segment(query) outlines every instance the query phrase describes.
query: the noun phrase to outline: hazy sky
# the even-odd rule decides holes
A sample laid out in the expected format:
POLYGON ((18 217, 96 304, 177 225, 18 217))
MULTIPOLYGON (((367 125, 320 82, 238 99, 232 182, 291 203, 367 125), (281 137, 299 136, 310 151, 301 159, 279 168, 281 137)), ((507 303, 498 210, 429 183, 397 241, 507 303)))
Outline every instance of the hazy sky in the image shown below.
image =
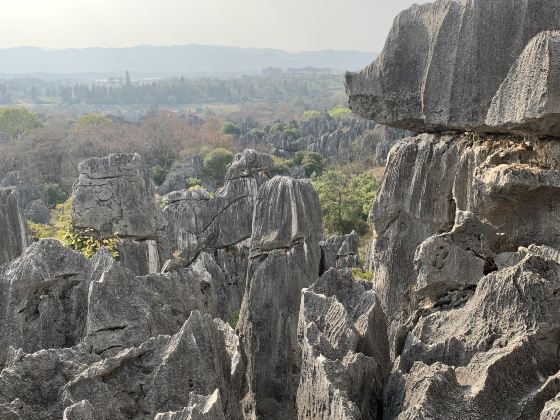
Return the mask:
POLYGON ((278 48, 293 51, 328 49, 348 49, 368 51, 380 51, 396 13, 414 3, 426 3, 424 0, 180 0, 0 0, 2 12, 0 16, 0 48, 19 46, 35 46, 52 48, 113 47, 131 46, 143 44, 157 45, 202 44, 278 48))

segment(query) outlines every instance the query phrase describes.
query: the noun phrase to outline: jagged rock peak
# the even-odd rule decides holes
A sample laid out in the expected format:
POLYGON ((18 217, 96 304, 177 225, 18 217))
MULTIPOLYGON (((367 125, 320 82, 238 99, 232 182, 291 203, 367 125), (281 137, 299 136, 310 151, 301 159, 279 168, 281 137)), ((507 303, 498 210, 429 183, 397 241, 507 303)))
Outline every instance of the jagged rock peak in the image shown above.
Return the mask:
MULTIPOLYGON (((532 38, 543 31, 560 29, 560 4, 555 0, 440 0, 433 3, 412 6, 397 17, 381 54, 371 65, 359 73, 348 73, 346 77, 347 90, 350 98, 350 105, 354 112, 378 122, 418 132, 431 132, 453 130, 496 131, 508 126, 504 125, 488 127, 486 118, 493 99, 514 64, 510 78, 528 84, 536 80, 530 73, 516 70, 514 63, 532 38)), ((505 108, 512 108, 522 115, 524 108, 522 94, 507 99, 515 82, 509 82, 503 90, 502 99, 512 103, 505 108)), ((534 124, 524 118, 523 131, 535 132, 534 128, 544 128, 538 121, 534 124)), ((550 71, 548 88, 558 84, 559 73, 550 71)), ((548 93, 553 99, 558 95, 552 88, 548 93)), ((519 61, 526 62, 529 68, 534 58, 519 61)), ((546 49, 542 49, 533 56, 537 57, 546 49)), ((492 124, 501 121, 490 118, 492 124)), ((549 64, 540 62, 538 67, 545 66, 549 64)), ((545 56, 539 60, 547 61, 545 56)))
POLYGON ((25 249, 27 245, 27 229, 20 203, 20 197, 16 188, 9 187, 0 189, 0 265, 1 265, 18 257, 25 249))
POLYGON ((259 189, 254 217, 252 240, 252 255, 277 249, 288 249, 304 239, 315 241, 320 241, 323 236, 321 225, 321 216, 319 203, 317 195, 310 181, 306 180, 296 180, 292 178, 279 176, 274 178, 266 183, 259 189))
POLYGON ((251 255, 248 269, 247 282, 240 315, 239 329, 243 352, 247 365, 246 383, 247 388, 242 405, 248 418, 286 419, 296 417, 295 397, 299 380, 300 352, 297 340, 298 313, 301 290, 310 285, 318 278, 321 255, 319 241, 322 237, 322 226, 320 209, 317 195, 309 181, 297 180, 285 177, 276 177, 261 186, 256 200, 251 241, 251 255))
POLYGON ((549 136, 560 137, 560 31, 547 31, 539 34, 532 40, 512 67, 493 100, 486 119, 486 124, 500 131, 508 131, 539 136, 549 136))
POLYGON ((380 411, 381 392, 389 367, 389 357, 386 320, 376 295, 369 284, 359 282, 353 279, 349 271, 331 269, 309 288, 302 291, 298 330, 298 342, 302 350, 302 367, 297 397, 298 419, 318 419, 331 418, 351 420, 375 419, 380 411))
POLYGON ((226 181, 241 177, 253 176, 257 172, 269 172, 273 165, 272 157, 268 154, 249 149, 245 149, 242 153, 237 153, 229 167, 225 177, 226 181))

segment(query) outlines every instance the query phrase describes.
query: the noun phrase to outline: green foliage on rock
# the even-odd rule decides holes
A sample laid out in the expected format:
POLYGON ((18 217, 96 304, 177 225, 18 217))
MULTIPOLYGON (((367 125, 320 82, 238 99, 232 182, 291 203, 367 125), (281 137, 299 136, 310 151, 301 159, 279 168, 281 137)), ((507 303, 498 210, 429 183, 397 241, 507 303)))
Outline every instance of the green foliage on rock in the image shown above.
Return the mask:
POLYGON ((45 224, 34 223, 33 221, 29 220, 27 222, 32 240, 38 240, 43 239, 54 238, 56 235, 55 229, 51 225, 45 224))
POLYGON ((233 313, 229 322, 230 326, 234 329, 236 328, 239 321, 240 313, 240 311, 237 311, 233 313))
POLYGON ((240 136, 242 133, 240 128, 235 123, 231 122, 225 122, 222 128, 222 133, 228 135, 240 136))
POLYGON ((62 189, 59 184, 53 183, 46 183, 45 186, 45 193, 47 204, 48 206, 53 207, 58 204, 62 203, 67 199, 67 195, 62 189))
POLYGON ((371 271, 367 270, 363 270, 359 268, 352 268, 351 271, 354 278, 360 280, 365 281, 372 282, 374 278, 374 273, 371 271))
POLYGON ((330 233, 346 234, 354 230, 360 234, 365 234, 368 230, 367 221, 369 210, 379 187, 379 182, 371 172, 366 172, 357 175, 346 173, 337 169, 327 170, 322 176, 316 178, 313 182, 318 194, 322 210, 325 226, 330 233))
POLYGON ((273 164, 273 166, 271 170, 273 175, 282 175, 287 174, 287 173, 292 165, 292 161, 283 158, 278 156, 272 156, 273 164))
POLYGON ((227 171, 227 166, 232 162, 234 155, 232 152, 224 148, 216 148, 207 154, 204 159, 204 168, 210 175, 216 179, 221 180, 223 179, 227 171))
POLYGON ((20 137, 28 131, 43 126, 37 115, 24 108, 11 107, 0 109, 0 134, 13 139, 20 137))
POLYGON ((115 258, 119 256, 117 247, 120 242, 118 233, 110 235, 101 235, 97 233, 92 229, 86 229, 82 230, 78 229, 73 225, 72 218, 72 199, 68 199, 67 201, 56 206, 55 236, 62 244, 75 250, 81 253, 88 258, 92 258, 101 247, 107 248, 111 255, 115 258))
POLYGON ((152 172, 152 178, 155 184, 155 185, 159 186, 162 185, 166 178, 168 173, 161 165, 157 164, 151 168, 152 172))

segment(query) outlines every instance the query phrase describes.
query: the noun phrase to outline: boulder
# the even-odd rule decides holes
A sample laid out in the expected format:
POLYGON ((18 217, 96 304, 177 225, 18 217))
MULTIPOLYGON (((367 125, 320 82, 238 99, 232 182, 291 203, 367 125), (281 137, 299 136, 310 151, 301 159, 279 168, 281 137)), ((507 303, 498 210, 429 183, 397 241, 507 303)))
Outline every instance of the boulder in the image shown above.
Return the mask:
POLYGON ((560 137, 560 124, 559 120, 560 112, 560 31, 547 31, 539 34, 532 39, 512 67, 493 99, 486 118, 486 124, 496 130, 534 136, 549 136, 560 137))
POLYGON ((294 401, 299 380, 300 351, 297 342, 298 311, 301 289, 309 286, 318 278, 320 265, 320 249, 319 242, 322 238, 321 213, 317 195, 310 182, 283 177, 275 177, 260 188, 257 196, 251 242, 251 249, 245 294, 243 300, 238 328, 242 344, 242 349, 247 365, 246 383, 248 388, 243 401, 245 415, 253 418, 258 417, 276 419, 294 418, 296 414, 294 401))
MULTIPOLYGON (((560 6, 553 0, 488 1, 484 0, 442 0, 432 3, 412 6, 396 18, 381 54, 370 66, 358 73, 346 73, 346 84, 351 109, 356 113, 379 123, 417 132, 438 132, 451 130, 488 132, 487 115, 494 97, 518 58, 532 38, 543 31, 560 29, 560 6)), ((505 86, 502 98, 512 103, 506 107, 518 108, 523 115, 523 92, 519 91, 519 97, 507 97, 512 90, 505 86)), ((530 73, 523 73, 522 85, 531 83, 530 73)), ((547 96, 553 99, 556 94, 553 89, 547 96)), ((538 66, 547 66, 543 61, 548 61, 543 57, 538 66)), ((551 85, 557 75, 551 72, 551 85)), ((514 68, 511 73, 520 73, 514 68)), ((512 79, 520 79, 513 74, 512 79)), ((538 121, 532 125, 541 125, 538 121)))
POLYGON ((386 320, 375 292, 369 288, 368 284, 354 280, 348 270, 340 271, 331 269, 309 288, 302 291, 298 329, 298 342, 302 351, 301 373, 297 396, 298 419, 322 419, 327 418, 364 420, 381 418, 381 394, 389 367, 389 352, 386 320))
POLYGON ((27 227, 22 212, 19 195, 15 188, 7 187, 9 188, 0 188, 0 237, 3 239, 0 242, 0 265, 8 262, 18 257, 24 251, 27 246, 27 227))

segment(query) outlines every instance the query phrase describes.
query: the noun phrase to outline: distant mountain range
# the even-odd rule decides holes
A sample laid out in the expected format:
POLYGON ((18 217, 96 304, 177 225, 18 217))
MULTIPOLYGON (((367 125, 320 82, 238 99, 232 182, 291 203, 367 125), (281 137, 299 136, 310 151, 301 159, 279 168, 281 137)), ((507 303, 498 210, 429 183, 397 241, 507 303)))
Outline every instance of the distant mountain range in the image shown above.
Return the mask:
POLYGON ((127 69, 134 74, 158 76, 184 75, 253 74, 267 67, 297 68, 306 67, 329 68, 335 71, 354 70, 369 64, 375 58, 375 53, 352 51, 335 51, 331 50, 295 53, 272 49, 241 48, 220 46, 185 45, 183 46, 141 46, 126 48, 95 48, 54 50, 31 47, 23 47, 0 49, 0 74, 8 75, 56 74, 61 75, 91 74, 122 75, 127 69))

